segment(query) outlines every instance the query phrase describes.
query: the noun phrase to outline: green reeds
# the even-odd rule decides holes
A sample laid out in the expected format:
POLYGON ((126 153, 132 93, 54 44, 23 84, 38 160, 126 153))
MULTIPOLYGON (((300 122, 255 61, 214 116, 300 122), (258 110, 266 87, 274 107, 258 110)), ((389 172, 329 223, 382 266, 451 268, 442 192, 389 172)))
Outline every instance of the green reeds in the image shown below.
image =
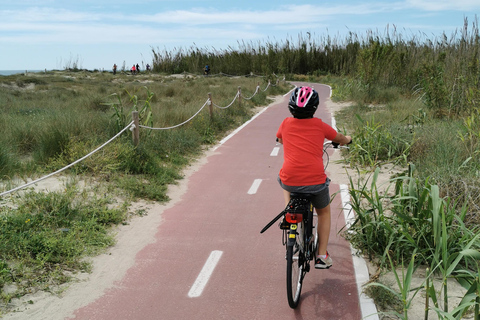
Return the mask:
POLYGON ((299 34, 297 39, 289 38, 282 41, 260 41, 248 43, 238 40, 238 46, 221 49, 192 47, 175 49, 171 52, 152 49, 153 67, 157 72, 174 73, 188 72, 200 74, 207 63, 212 69, 212 73, 224 73, 232 75, 245 75, 250 73, 267 74, 338 75, 351 77, 358 81, 364 94, 364 103, 376 102, 378 90, 394 87, 409 94, 415 94, 440 117, 448 117, 461 115, 478 106, 477 102, 480 96, 480 82, 477 77, 480 71, 479 52, 480 36, 477 19, 471 23, 465 18, 463 27, 451 35, 444 34, 432 39, 426 38, 424 34, 406 34, 394 27, 387 26, 384 33, 368 32, 364 35, 350 34, 343 38, 333 38, 328 35, 317 36, 313 33, 299 34))
MULTIPOLYGON (((352 179, 350 191, 352 207, 356 214, 356 219, 347 235, 354 245, 373 258, 377 257, 380 265, 387 266, 386 261, 388 257, 388 265, 395 274, 400 292, 399 294, 404 306, 403 314, 398 316, 404 319, 408 318, 407 310, 413 297, 409 298, 411 276, 415 268, 420 264, 428 266, 426 277, 422 285, 426 283, 426 314, 431 309, 442 319, 459 319, 478 300, 478 275, 470 269, 477 270, 480 257, 480 236, 478 228, 466 227, 465 220, 468 210, 466 205, 460 206, 454 201, 448 198, 441 198, 438 186, 430 184, 428 179, 423 183, 414 176, 415 167, 411 165, 408 174, 391 180, 389 185, 380 193, 377 183, 379 169, 372 175, 370 180, 354 185, 352 179), (461 302, 451 310, 449 300, 448 282, 450 278, 457 279, 467 290, 461 302), (395 268, 399 264, 403 264, 405 260, 410 264, 400 279, 395 268), (436 288, 432 280, 440 278, 440 287, 436 288), (394 193, 390 192, 390 185, 394 185, 394 193), (430 300, 434 306, 429 305, 430 300)), ((414 288, 415 294, 422 288, 414 288)))

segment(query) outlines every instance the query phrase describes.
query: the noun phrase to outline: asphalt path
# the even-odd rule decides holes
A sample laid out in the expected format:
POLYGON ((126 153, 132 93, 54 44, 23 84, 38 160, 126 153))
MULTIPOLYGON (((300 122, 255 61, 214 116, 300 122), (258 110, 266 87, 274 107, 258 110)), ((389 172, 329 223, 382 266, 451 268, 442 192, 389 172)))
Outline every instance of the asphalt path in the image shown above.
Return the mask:
MULTIPOLYGON (((313 268, 306 276, 299 306, 294 310, 288 306, 286 294, 286 263, 281 231, 276 224, 261 235, 260 230, 284 208, 283 195, 276 178, 283 161, 283 150, 275 141, 275 134, 282 120, 289 115, 287 108, 288 95, 282 101, 265 109, 244 127, 220 145, 201 168, 190 177, 187 191, 179 202, 162 214, 163 222, 159 225, 155 242, 148 245, 137 254, 134 266, 130 268, 124 278, 97 300, 75 311, 75 319, 314 319, 361 319, 361 315, 351 251, 348 243, 338 232, 345 224, 343 214, 332 210, 332 227, 329 248, 334 264, 329 270, 317 270, 313 268)), ((321 97, 321 103, 316 115, 328 123, 332 120, 324 105, 330 94, 329 86, 314 85, 321 97)), ((331 207, 341 209, 340 197, 336 197, 331 207)), ((331 193, 340 190, 332 176, 331 193)))

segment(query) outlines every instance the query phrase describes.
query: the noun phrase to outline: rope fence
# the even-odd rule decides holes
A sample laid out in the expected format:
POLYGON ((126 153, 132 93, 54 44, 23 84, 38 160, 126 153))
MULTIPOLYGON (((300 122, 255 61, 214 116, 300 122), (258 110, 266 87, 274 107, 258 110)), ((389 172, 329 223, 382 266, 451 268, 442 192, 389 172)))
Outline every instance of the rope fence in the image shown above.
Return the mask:
POLYGON ((0 193, 0 197, 8 194, 39 182, 59 173, 63 171, 84 160, 100 150, 114 140, 119 136, 126 130, 131 127, 134 122, 132 121, 131 123, 124 128, 122 130, 109 140, 88 154, 81 158, 75 161, 61 169, 58 170, 43 177, 36 180, 30 182, 24 185, 20 186, 8 191, 0 193))
MULTIPOLYGON (((260 90, 264 92, 271 86, 275 86, 269 81, 265 89, 261 90, 260 88, 260 84, 257 84, 256 89, 254 93, 251 97, 244 97, 241 93, 241 88, 239 85, 237 93, 233 99, 231 103, 223 107, 218 105, 213 102, 211 93, 208 93, 208 99, 200 109, 191 117, 185 121, 179 124, 173 126, 167 127, 152 127, 141 125, 136 126, 138 127, 153 130, 164 130, 173 129, 181 126, 189 122, 195 118, 207 105, 210 107, 210 116, 212 116, 212 106, 213 106, 219 109, 226 109, 232 106, 237 99, 240 101, 240 99, 250 100, 257 95, 260 90)), ((135 126, 134 130, 137 130, 135 126)), ((278 84, 278 79, 277 82, 278 84)))
POLYGON ((239 98, 240 93, 238 91, 234 98, 230 104, 224 107, 219 106, 209 99, 207 102, 210 104, 214 104, 212 105, 219 109, 226 109, 232 106, 235 101, 236 101, 238 97, 239 98))
POLYGON ((204 107, 210 103, 210 101, 208 98, 207 100, 204 104, 192 117, 185 121, 179 124, 173 126, 167 127, 158 128, 150 127, 142 125, 139 125, 139 127, 152 130, 167 130, 176 128, 181 126, 187 123, 193 119, 202 111, 204 107))
MULTIPOLYGON (((35 180, 7 191, 0 193, 0 197, 7 195, 42 181, 62 172, 69 168, 93 155, 113 141, 129 128, 132 133, 132 139, 135 146, 139 145, 139 128, 154 130, 167 130, 177 128, 191 121, 208 105, 211 118, 213 115, 212 105, 213 106, 219 109, 226 109, 232 106, 237 99, 241 105, 241 99, 250 100, 256 95, 257 95, 260 89, 260 84, 258 84, 254 93, 251 97, 244 97, 241 93, 241 88, 239 85, 237 93, 230 104, 223 107, 213 103, 211 93, 208 93, 208 98, 201 108, 192 116, 188 119, 181 123, 173 126, 157 128, 141 125, 139 123, 138 111, 132 111, 132 121, 118 133, 109 140, 88 154, 81 158, 54 172, 35 180)), ((265 92, 270 86, 274 86, 269 81, 266 87, 262 92, 265 92)), ((281 80, 285 82, 285 77, 281 80)), ((277 78, 277 85, 279 81, 277 78)))

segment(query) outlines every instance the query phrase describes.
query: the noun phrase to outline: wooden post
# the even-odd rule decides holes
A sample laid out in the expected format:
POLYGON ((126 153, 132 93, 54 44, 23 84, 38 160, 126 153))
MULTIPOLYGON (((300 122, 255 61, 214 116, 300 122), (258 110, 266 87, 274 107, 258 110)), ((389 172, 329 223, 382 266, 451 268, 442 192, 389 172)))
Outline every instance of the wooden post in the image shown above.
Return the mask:
POLYGON ((213 116, 213 103, 211 93, 208 93, 209 103, 208 102, 209 106, 209 111, 210 117, 212 120, 213 116))
POLYGON ((240 108, 241 106, 241 98, 242 100, 241 95, 241 88, 242 87, 238 86, 238 98, 240 108))
POLYGON ((134 127, 132 131, 132 137, 134 146, 138 146, 139 142, 139 115, 138 111, 133 111, 132 114, 133 123, 134 127))

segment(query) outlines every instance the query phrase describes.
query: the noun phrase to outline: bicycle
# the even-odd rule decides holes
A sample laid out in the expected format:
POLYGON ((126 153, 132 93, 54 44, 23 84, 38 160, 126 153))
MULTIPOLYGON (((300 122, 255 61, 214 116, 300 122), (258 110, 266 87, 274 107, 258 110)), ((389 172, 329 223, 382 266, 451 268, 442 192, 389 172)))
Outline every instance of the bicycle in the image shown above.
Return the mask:
MULTIPOLYGON (((286 246, 287 274, 286 282, 287 288, 287 297, 289 305, 293 309, 297 307, 299 303, 303 283, 306 273, 310 271, 310 262, 315 259, 318 246, 318 232, 313 232, 317 227, 318 220, 314 212, 312 203, 310 199, 312 195, 303 193, 291 193, 291 197, 289 202, 283 211, 279 214, 262 229, 260 233, 264 232, 274 224, 279 218, 284 217, 279 226, 282 231, 282 244, 286 246)), ((327 168, 329 160, 328 152, 326 152, 329 147, 340 148, 339 145, 332 142, 326 142, 323 147, 326 158, 324 167, 327 168)), ((349 147, 343 146, 341 148, 347 148, 349 147)))

